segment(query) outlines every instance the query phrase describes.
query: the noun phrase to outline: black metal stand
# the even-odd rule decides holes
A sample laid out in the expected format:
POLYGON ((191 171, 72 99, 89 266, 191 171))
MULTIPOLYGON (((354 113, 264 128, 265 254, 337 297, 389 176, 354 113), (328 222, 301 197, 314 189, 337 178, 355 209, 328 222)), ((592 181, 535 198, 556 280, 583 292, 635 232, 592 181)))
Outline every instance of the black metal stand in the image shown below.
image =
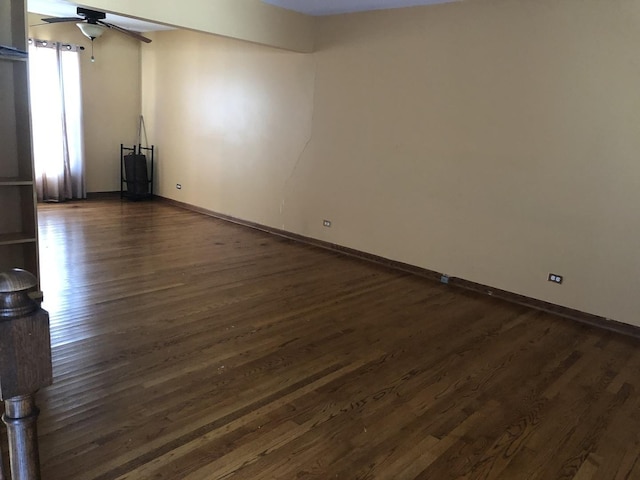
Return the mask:
POLYGON ((121 163, 120 167, 121 187, 120 194, 121 198, 128 198, 132 200, 148 199, 153 197, 154 159, 154 146, 148 147, 144 147, 140 144, 126 147, 121 143, 121 163), (146 174, 150 171, 150 175, 146 174))
POLYGON ((124 158, 126 154, 131 154, 136 155, 136 146, 130 147, 126 147, 121 143, 120 168, 120 178, 121 180, 120 197, 124 198, 127 192, 125 187, 126 185, 126 179, 124 173, 124 158))

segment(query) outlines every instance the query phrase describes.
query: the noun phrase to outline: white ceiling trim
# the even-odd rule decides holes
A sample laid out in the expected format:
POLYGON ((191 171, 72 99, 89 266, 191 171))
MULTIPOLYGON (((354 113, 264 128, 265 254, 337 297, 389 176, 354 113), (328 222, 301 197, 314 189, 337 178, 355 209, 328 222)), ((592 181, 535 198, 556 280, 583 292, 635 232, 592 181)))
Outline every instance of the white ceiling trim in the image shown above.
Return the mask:
POLYGON ((375 10, 381 10, 449 3, 462 0, 261 0, 264 2, 279 7, 305 14, 315 16, 319 16, 375 10))
MULTIPOLYGON (((374 10, 392 9, 454 2, 463 0, 261 0, 265 3, 312 16, 320 16, 374 10)), ((45 17, 75 17, 77 5, 69 0, 27 0, 27 8, 29 12, 39 14, 45 17)), ((141 33, 160 30, 171 30, 173 27, 163 25, 114 14, 106 13, 106 22, 141 33)))

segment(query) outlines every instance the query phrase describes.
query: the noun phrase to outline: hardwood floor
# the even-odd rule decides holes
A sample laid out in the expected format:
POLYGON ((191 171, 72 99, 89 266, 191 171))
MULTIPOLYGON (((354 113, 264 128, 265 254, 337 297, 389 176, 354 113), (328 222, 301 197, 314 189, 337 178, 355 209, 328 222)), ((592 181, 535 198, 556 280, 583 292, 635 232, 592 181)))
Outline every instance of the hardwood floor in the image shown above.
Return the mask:
POLYGON ((44 206, 39 209, 42 280, 46 308, 50 310, 55 384, 38 393, 41 460, 44 480, 132 479, 542 479, 640 479, 640 341, 365 262, 155 202, 130 203, 117 200, 90 201, 44 206))

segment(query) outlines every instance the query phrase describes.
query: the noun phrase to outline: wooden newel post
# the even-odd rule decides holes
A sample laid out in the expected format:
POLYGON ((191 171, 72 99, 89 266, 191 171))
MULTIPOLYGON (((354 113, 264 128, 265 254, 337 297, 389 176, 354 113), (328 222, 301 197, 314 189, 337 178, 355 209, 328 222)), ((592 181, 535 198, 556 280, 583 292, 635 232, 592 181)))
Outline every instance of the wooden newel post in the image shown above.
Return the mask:
POLYGON ((37 286, 36 278, 28 272, 18 269, 0 273, 0 397, 5 403, 5 412, 2 418, 7 428, 12 480, 40 480, 40 473, 36 421, 39 412, 35 404, 34 394, 39 388, 52 384, 51 352, 48 314, 29 295, 29 291, 37 286))

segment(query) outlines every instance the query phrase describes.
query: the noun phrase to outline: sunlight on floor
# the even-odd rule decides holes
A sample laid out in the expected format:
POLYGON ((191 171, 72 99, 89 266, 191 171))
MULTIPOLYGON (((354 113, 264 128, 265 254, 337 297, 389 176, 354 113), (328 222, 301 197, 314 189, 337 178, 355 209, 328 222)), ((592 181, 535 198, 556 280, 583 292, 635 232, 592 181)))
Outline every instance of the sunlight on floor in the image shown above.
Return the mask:
POLYGON ((51 219, 45 214, 39 214, 39 247, 41 288, 44 293, 43 307, 50 312, 53 327, 58 319, 55 312, 61 311, 66 302, 73 302, 74 289, 87 282, 87 272, 84 262, 74 262, 75 259, 83 255, 85 238, 84 231, 69 223, 62 223, 57 219, 51 219))

